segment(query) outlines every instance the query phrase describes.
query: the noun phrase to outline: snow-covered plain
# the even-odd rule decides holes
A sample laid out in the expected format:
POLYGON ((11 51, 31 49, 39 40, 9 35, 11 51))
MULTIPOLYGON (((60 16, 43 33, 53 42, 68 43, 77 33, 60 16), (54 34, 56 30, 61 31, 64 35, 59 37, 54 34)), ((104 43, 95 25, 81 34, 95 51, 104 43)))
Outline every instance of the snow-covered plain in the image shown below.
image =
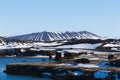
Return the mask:
POLYGON ((0 49, 3 50, 1 49, 6 49, 19 48, 30 48, 32 46, 26 43, 22 44, 24 43, 13 43, 5 44, 4 42, 4 45, 0 45, 0 49))
POLYGON ((6 46, 0 46, 0 50, 5 49, 10 49, 6 46))
POLYGON ((106 44, 102 47, 120 47, 120 44, 106 44))
POLYGON ((63 44, 63 43, 52 42, 50 43, 38 42, 34 42, 33 45, 36 46, 55 46, 63 44))
POLYGON ((99 46, 103 44, 102 43, 98 43, 96 44, 80 44, 68 45, 58 46, 58 48, 77 48, 90 49, 94 49, 99 46))

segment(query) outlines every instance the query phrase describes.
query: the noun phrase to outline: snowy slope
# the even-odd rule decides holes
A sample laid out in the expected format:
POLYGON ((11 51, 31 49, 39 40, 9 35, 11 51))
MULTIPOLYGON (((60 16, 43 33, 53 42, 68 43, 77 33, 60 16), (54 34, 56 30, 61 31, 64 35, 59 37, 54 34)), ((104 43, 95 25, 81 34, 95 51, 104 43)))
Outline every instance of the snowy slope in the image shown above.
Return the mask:
POLYGON ((100 37, 92 33, 86 31, 74 32, 68 32, 70 31, 62 32, 49 32, 43 31, 45 32, 34 33, 23 35, 10 37, 10 39, 26 40, 39 41, 49 41, 62 40, 75 39, 75 38, 78 39, 100 39, 100 37))

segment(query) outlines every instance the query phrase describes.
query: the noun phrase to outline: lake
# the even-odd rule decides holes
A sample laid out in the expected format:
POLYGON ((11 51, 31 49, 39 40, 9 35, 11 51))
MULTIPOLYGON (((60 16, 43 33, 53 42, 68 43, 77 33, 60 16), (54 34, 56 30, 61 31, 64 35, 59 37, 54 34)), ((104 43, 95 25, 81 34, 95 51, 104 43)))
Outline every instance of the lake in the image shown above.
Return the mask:
POLYGON ((6 68, 6 64, 11 63, 27 63, 25 62, 29 63, 33 62, 32 63, 36 62, 34 63, 39 62, 53 62, 53 60, 46 59, 36 58, 0 58, 0 80, 52 80, 48 78, 44 78, 31 76, 15 75, 11 74, 13 75, 9 74, 7 74, 3 72, 6 68))

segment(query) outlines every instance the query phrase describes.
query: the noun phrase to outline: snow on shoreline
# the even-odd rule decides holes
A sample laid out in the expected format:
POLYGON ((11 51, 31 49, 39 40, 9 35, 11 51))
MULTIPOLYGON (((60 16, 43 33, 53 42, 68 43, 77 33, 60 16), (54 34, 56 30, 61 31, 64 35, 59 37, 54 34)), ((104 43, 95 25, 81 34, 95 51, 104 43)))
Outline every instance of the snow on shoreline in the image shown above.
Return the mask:
POLYGON ((79 64, 75 65, 66 63, 62 63, 57 65, 66 66, 71 66, 78 67, 82 67, 93 68, 93 67, 96 68, 100 67, 94 64, 79 64))

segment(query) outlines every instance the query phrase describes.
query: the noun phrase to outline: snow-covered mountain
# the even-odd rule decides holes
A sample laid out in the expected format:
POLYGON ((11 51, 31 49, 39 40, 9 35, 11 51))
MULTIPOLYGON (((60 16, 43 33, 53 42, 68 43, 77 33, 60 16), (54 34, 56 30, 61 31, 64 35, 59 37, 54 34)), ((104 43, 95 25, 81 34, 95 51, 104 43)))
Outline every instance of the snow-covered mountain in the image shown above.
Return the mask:
POLYGON ((34 33, 23 35, 16 36, 10 37, 8 38, 10 39, 25 40, 40 41, 49 41, 62 40, 77 39, 100 39, 101 37, 96 35, 92 33, 87 31, 73 32, 68 31, 64 32, 48 32, 44 31, 42 32, 34 33))

